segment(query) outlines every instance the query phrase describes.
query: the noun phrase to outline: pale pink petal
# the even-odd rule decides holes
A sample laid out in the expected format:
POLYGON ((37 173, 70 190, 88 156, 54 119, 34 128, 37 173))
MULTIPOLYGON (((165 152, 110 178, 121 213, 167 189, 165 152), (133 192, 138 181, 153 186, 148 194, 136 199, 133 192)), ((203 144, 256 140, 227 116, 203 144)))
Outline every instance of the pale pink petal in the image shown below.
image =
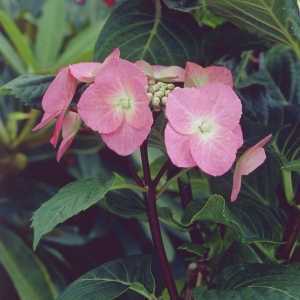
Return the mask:
POLYGON ((196 164, 191 155, 190 148, 190 136, 178 134, 168 123, 165 130, 165 143, 167 152, 173 164, 177 166, 178 167, 182 167, 184 168, 196 166, 196 164))
MULTIPOLYGON (((200 89, 202 93, 202 99, 206 93, 207 97, 211 102, 212 107, 211 114, 217 122, 219 124, 229 129, 233 130, 238 124, 240 120, 242 113, 242 106, 241 101, 232 88, 226 85, 219 83, 214 83, 206 85, 200 89)), ((206 104, 209 105, 209 103, 206 104)))
POLYGON ((191 139, 190 145, 191 149, 191 153, 193 158, 196 162, 199 168, 209 175, 216 176, 220 176, 224 174, 229 171, 232 166, 234 162, 236 157, 237 147, 239 140, 237 136, 231 131, 225 128, 219 128, 217 132, 214 137, 208 140, 202 138, 200 134, 195 134, 191 139))
POLYGON ((75 77, 78 81, 83 82, 89 83, 93 82, 97 73, 101 67, 101 63, 91 62, 88 62, 84 63, 80 63, 74 64, 69 66, 72 76, 75 77))
POLYGON ((234 129, 232 131, 235 136, 236 134, 237 140, 237 147, 238 149, 242 146, 244 142, 243 138, 243 134, 242 129, 240 125, 239 125, 234 129))
POLYGON ((81 122, 80 118, 78 114, 74 112, 68 112, 65 117, 64 120, 63 124, 62 133, 63 139, 58 150, 57 155, 57 161, 60 161, 65 152, 68 150, 72 143, 76 135, 80 128, 81 122))
POLYGON ((77 88, 78 82, 71 74, 68 67, 63 69, 59 71, 59 72, 53 81, 49 86, 43 97, 42 102, 42 106, 45 112, 50 113, 55 113, 60 112, 67 109, 67 108, 71 102, 77 88))
POLYGON ((32 131, 36 131, 47 126, 49 124, 60 114, 60 111, 52 113, 44 113, 42 118, 40 122, 40 123, 37 124, 32 130, 32 131))
POLYGON ((242 176, 240 171, 240 167, 239 169, 238 164, 236 164, 236 167, 233 176, 233 185, 230 199, 231 199, 232 202, 236 200, 241 189, 241 182, 242 176))
POLYGON ((135 103, 132 113, 126 114, 125 113, 126 122, 133 127, 137 129, 144 128, 142 127, 148 126, 146 127, 151 127, 153 123, 153 115, 148 104, 140 101, 135 103))
POLYGON ((143 60, 140 60, 135 63, 138 68, 147 76, 151 78, 154 78, 154 72, 153 68, 150 64, 143 60))
POLYGON ((182 82, 184 81, 185 71, 183 68, 176 66, 166 66, 154 65, 153 67, 154 79, 165 82, 182 82))
POLYGON ((228 68, 219 66, 210 66, 206 68, 209 78, 209 82, 216 82, 222 83, 231 87, 233 87, 233 79, 231 71, 228 68))
POLYGON ((79 101, 78 106, 78 111, 81 118, 85 123, 89 127, 94 130, 100 133, 110 133, 118 129, 121 125, 124 119, 124 115, 113 108, 113 104, 114 98, 120 94, 121 86, 111 81, 108 81, 104 84, 93 84, 84 92, 79 101))
POLYGON ((53 131, 52 138, 51 136, 50 143, 54 146, 52 147, 56 148, 58 140, 59 139, 62 128, 65 115, 65 111, 61 112, 56 121, 55 127, 53 131))
POLYGON ((271 139, 273 135, 268 135, 263 139, 255 145, 249 148, 238 160, 235 167, 233 178, 233 184, 231 196, 231 201, 235 201, 237 198, 241 188, 241 182, 242 176, 249 174, 259 167, 265 161, 266 157, 265 151, 263 148, 271 139))
POLYGON ((201 87, 208 83, 222 83, 231 87, 233 87, 233 80, 232 75, 230 70, 224 67, 214 66, 207 67, 205 68, 195 63, 187 62, 185 70, 185 87, 201 87))
POLYGON ((122 156, 126 156, 130 155, 136 151, 142 144, 150 133, 151 127, 145 127, 141 129, 135 129, 126 123, 123 124, 119 129, 114 132, 110 134, 102 134, 101 136, 104 143, 112 150, 118 154, 122 156))

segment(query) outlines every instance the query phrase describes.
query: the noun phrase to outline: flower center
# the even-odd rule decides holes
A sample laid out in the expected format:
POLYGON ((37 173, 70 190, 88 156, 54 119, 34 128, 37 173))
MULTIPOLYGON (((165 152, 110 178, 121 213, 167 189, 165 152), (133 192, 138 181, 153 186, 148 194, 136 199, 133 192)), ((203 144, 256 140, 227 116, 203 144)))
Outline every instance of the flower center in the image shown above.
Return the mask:
POLYGON ((116 106, 124 111, 124 110, 127 111, 125 110, 130 110, 132 106, 132 100, 128 97, 123 97, 125 98, 120 98, 118 101, 117 105, 116 106))
POLYGON ((217 125, 214 120, 213 120, 209 118, 202 118, 194 121, 192 126, 194 130, 194 132, 200 134, 200 136, 204 139, 209 139, 213 137, 217 129, 217 125))

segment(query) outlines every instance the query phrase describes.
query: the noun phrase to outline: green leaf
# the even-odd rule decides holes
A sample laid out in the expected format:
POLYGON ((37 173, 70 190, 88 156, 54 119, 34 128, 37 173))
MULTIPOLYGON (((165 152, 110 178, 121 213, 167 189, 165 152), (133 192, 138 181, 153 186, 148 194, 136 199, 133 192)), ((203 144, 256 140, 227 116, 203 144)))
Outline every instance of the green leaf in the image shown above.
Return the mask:
POLYGON ((300 279, 300 269, 299 265, 275 265, 251 264, 249 265, 241 265, 227 268, 224 272, 218 279, 218 290, 213 290, 195 289, 194 294, 195 300, 205 299, 206 300, 244 300, 248 299, 263 300, 283 300, 300 299, 300 288, 297 283, 300 279))
MULTIPOLYGON (((300 59, 300 21, 297 4, 296 0, 256 0, 255 2, 246 0, 199 0, 196 6, 198 8, 207 7, 214 13, 230 21, 241 28, 262 36, 272 42, 280 43, 290 46, 296 53, 300 59)), ((191 10, 193 8, 194 1, 184 1, 182 5, 182 0, 166 0, 167 3, 171 8, 191 10)))
POLYGON ((59 224, 62 223, 73 216, 95 204, 104 197, 107 192, 112 188, 115 179, 112 175, 102 176, 103 177, 82 179, 68 184, 60 189, 51 199, 46 202, 36 211, 34 213, 32 220, 32 226, 34 230, 34 241, 33 243, 35 249, 42 236, 48 233, 59 224))
POLYGON ((291 171, 295 172, 300 173, 300 160, 295 160, 291 161, 283 165, 282 168, 283 169, 287 171, 291 171))
POLYGON ((20 74, 25 73, 25 69, 23 64, 16 52, 4 35, 1 32, 0 35, 0 52, 3 56, 7 64, 9 64, 16 72, 20 74))
POLYGON ((272 208, 254 201, 248 201, 245 199, 232 205, 227 205, 224 198, 218 195, 211 195, 205 203, 197 202, 192 202, 187 208, 182 218, 182 222, 185 226, 189 226, 198 221, 218 223, 226 225, 236 232, 236 237, 245 243, 258 242, 279 242, 281 239, 282 224, 280 219, 272 209, 272 208))
POLYGON ((103 172, 101 175, 96 178, 86 178, 78 180, 68 184, 60 189, 53 197, 46 202, 36 211, 34 213, 32 220, 32 226, 34 230, 34 243, 33 241, 34 248, 36 248, 42 236, 48 233, 57 226, 78 213, 87 209, 99 201, 103 199, 106 194, 110 191, 120 189, 134 189, 139 187, 132 184, 128 184, 119 176, 115 174, 114 175, 103 172))
POLYGON ((56 61, 57 56, 61 48, 64 39, 66 23, 65 18, 65 6, 64 1, 58 0, 47 0, 43 7, 42 16, 38 22, 38 29, 35 47, 35 50, 39 65, 39 68, 42 69, 53 65, 56 61))
POLYGON ((106 263, 103 265, 89 272, 81 277, 69 286, 61 296, 56 300, 79 300, 83 299, 90 300, 94 299, 101 300, 111 300, 116 299, 127 291, 131 290, 150 300, 155 300, 156 298, 154 294, 155 290, 155 281, 151 271, 151 260, 149 257, 141 256, 132 256, 124 259, 120 259, 106 263))
POLYGON ((11 95, 17 98, 22 102, 27 105, 34 106, 40 106, 42 96, 43 96, 50 83, 53 79, 53 76, 37 75, 33 75, 22 75, 0 87, 0 94, 6 94, 11 95))
POLYGON ((31 49, 28 41, 26 38, 19 29, 14 22, 6 12, 2 10, 0 10, 0 24, 16 49, 20 56, 29 68, 29 69, 34 70, 35 66, 35 61, 32 50, 31 49))
POLYGON ((108 18, 100 34, 96 45, 95 56, 97 60, 101 61, 115 48, 120 48, 122 57, 131 60, 138 60, 143 59, 154 64, 177 65, 184 65, 187 60, 194 60, 197 58, 199 47, 198 43, 193 34, 193 30, 198 30, 197 24, 190 18, 182 16, 180 22, 165 10, 161 10, 161 5, 159 0, 152 1, 134 0, 129 0, 119 5, 108 18))
POLYGON ((19 237, 12 232, 0 226, 0 262, 7 272, 16 289, 21 300, 50 300, 55 299, 57 292, 54 287, 47 271, 42 263, 19 237))
POLYGON ((95 24, 85 29, 76 35, 71 39, 66 48, 55 64, 55 68, 59 68, 66 65, 84 61, 91 61, 97 38, 101 29, 102 23, 100 24, 95 24))

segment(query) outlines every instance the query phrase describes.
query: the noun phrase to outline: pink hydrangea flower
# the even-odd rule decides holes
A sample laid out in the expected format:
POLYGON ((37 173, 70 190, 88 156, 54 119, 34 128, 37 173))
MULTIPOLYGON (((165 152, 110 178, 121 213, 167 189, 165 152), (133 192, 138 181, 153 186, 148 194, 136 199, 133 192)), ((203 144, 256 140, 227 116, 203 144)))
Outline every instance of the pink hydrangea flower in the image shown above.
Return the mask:
POLYGON ((215 66, 210 66, 205 68, 197 64, 191 62, 187 62, 185 70, 185 79, 184 81, 185 87, 200 87, 208 83, 218 82, 233 87, 233 80, 232 75, 230 70, 225 67, 215 66))
POLYGON ((167 152, 172 162, 179 167, 190 167, 197 166, 206 173, 214 176, 218 176, 222 175, 228 171, 234 163, 236 156, 236 152, 243 142, 242 132, 239 123, 242 112, 241 101, 230 86, 219 83, 212 83, 206 85, 201 88, 178 88, 171 92, 166 107, 166 114, 168 122, 165 132, 165 141, 167 152))
POLYGON ((78 111, 82 120, 86 123, 86 125, 95 131, 99 132, 105 144, 111 149, 120 155, 126 156, 132 154, 143 142, 147 137, 151 129, 153 119, 151 111, 149 107, 149 100, 146 93, 147 83, 147 78, 135 65, 126 60, 120 59, 119 52, 115 51, 104 63, 97 75, 95 81, 83 94, 78 104, 78 111))
POLYGON ((62 138, 63 138, 58 150, 57 155, 57 161, 59 162, 64 154, 70 147, 75 137, 81 126, 81 121, 79 116, 76 112, 70 111, 66 113, 66 115, 63 122, 62 129, 62 138))
POLYGON ((137 61, 136 64, 144 73, 146 75, 150 78, 158 81, 169 82, 183 82, 184 80, 184 76, 185 72, 183 68, 176 66, 167 66, 155 65, 151 65, 145 61, 141 60, 142 61, 137 61))
POLYGON ((233 186, 231 194, 231 201, 235 201, 237 198, 241 188, 241 184, 242 176, 249 174, 259 167, 266 159, 266 155, 265 151, 263 147, 272 139, 272 135, 268 135, 255 145, 249 148, 238 160, 235 167, 233 178, 233 186))
POLYGON ((53 81, 49 86, 42 99, 42 107, 44 111, 44 114, 39 124, 33 128, 33 132, 42 128, 48 125, 54 120, 56 120, 55 127, 50 141, 53 146, 56 147, 63 125, 65 115, 73 98, 79 82, 92 82, 95 78, 97 71, 101 68, 101 63, 78 63, 61 69, 53 81))

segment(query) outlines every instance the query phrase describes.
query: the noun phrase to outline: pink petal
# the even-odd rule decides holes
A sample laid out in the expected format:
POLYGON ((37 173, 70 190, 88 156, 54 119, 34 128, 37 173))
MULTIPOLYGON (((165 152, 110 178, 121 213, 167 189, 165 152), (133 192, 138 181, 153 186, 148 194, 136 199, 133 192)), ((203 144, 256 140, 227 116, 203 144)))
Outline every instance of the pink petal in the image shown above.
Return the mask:
POLYGON ((64 111, 58 116, 58 120, 57 118, 55 126, 51 139, 50 138, 50 143, 53 145, 54 149, 57 145, 58 140, 61 132, 65 115, 65 111, 64 111))
POLYGON ((140 129, 146 126, 147 127, 151 127, 153 123, 153 115, 148 104, 148 103, 143 102, 139 101, 140 102, 136 102, 132 113, 125 115, 126 121, 128 124, 137 129, 140 129))
POLYGON ((171 159, 172 163, 178 167, 182 167, 184 168, 196 166, 196 164, 191 155, 190 148, 190 136, 178 134, 168 123, 165 130, 165 143, 168 155, 171 159))
POLYGON ((32 130, 32 131, 36 131, 47 126, 50 123, 58 116, 60 112, 58 111, 59 112, 49 113, 44 113, 42 118, 39 124, 36 125, 32 130))
POLYGON ((233 177, 233 184, 231 196, 231 201, 235 201, 237 198, 241 188, 241 180, 243 175, 248 175, 260 166, 265 161, 266 157, 265 151, 263 148, 271 139, 273 135, 268 135, 263 139, 255 145, 249 148, 239 159, 236 164, 233 177))
POLYGON ((214 176, 220 176, 226 173, 232 166, 234 162, 236 157, 237 147, 239 140, 235 134, 231 131, 225 128, 219 128, 215 136, 209 140, 206 140, 201 137, 201 135, 197 134, 192 137, 190 142, 191 152, 193 158, 196 162, 199 168, 208 174, 214 176))
POLYGON ((101 67, 101 63, 89 62, 85 63, 80 63, 74 64, 69 66, 72 76, 76 78, 78 81, 83 82, 89 83, 93 82, 98 71, 101 67))
MULTIPOLYGON (((241 101, 232 88, 226 85, 219 83, 214 83, 206 85, 200 89, 203 95, 202 98, 204 98, 205 93, 207 98, 211 102, 212 108, 211 114, 219 124, 227 128, 232 130, 236 127, 240 120, 242 113, 242 106, 241 101)), ((209 103, 206 104, 209 105, 209 103)))
POLYGON ((244 142, 243 138, 243 134, 242 129, 240 125, 239 125, 234 129, 232 131, 235 136, 236 134, 237 142, 237 147, 238 149, 242 146, 244 142))
POLYGON ((124 123, 119 129, 112 133, 108 134, 102 134, 101 136, 104 143, 112 150, 118 154, 122 156, 127 156, 135 152, 142 144, 150 133, 151 127, 145 127, 141 129, 135 129, 126 123, 124 123))
POLYGON ((231 199, 232 202, 236 200, 241 189, 241 182, 242 176, 239 168, 236 164, 236 167, 233 176, 233 185, 230 199, 231 199))
POLYGON ((171 66, 153 65, 153 66, 146 62, 147 61, 140 60, 135 63, 139 68, 141 70, 145 73, 144 74, 153 79, 165 82, 183 82, 184 80, 184 75, 185 71, 183 68, 176 66, 171 66))
POLYGON ((78 82, 71 74, 68 67, 63 69, 59 71, 59 72, 53 81, 49 86, 43 97, 42 102, 42 106, 45 112, 50 113, 54 113, 61 112, 67 108, 71 102, 76 90, 78 82))
POLYGON ((57 155, 57 161, 60 161, 65 152, 68 150, 72 143, 76 135, 80 128, 81 122, 80 118, 78 114, 74 112, 68 112, 65 117, 63 124, 62 133, 63 139, 58 150, 57 155))
POLYGON ((118 129, 121 125, 123 121, 124 117, 121 113, 117 112, 113 107, 113 99, 119 95, 121 87, 117 84, 110 80, 109 79, 106 83, 102 84, 93 84, 89 87, 86 90, 81 97, 78 104, 78 111, 81 118, 86 124, 90 128, 101 133, 111 133, 118 129))
POLYGON ((201 87, 208 83, 222 83, 231 87, 233 87, 233 80, 232 75, 230 70, 224 67, 212 66, 205 68, 195 63, 187 62, 185 70, 185 87, 201 87))

